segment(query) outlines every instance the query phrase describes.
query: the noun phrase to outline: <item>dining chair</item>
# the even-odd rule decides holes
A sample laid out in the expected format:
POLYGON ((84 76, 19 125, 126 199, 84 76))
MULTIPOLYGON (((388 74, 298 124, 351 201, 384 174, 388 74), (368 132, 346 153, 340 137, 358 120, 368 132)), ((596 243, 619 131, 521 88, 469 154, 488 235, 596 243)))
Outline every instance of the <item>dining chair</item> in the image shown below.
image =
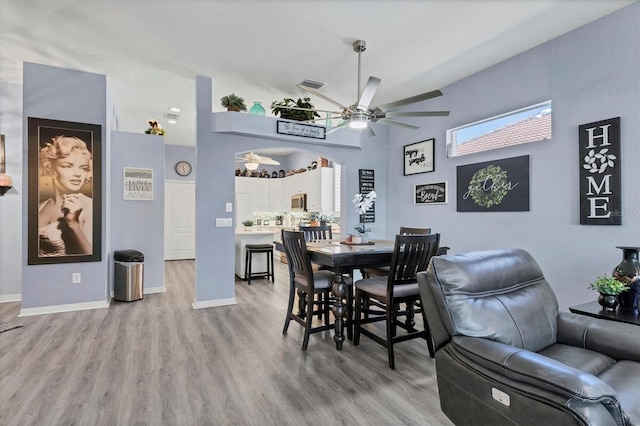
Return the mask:
POLYGON ((420 330, 415 328, 414 318, 415 314, 414 308, 415 304, 420 298, 416 275, 418 272, 426 270, 430 259, 438 252, 440 234, 428 234, 420 235, 400 234, 396 236, 389 275, 385 277, 379 276, 360 280, 355 283, 355 322, 354 345, 359 346, 361 333, 387 348, 389 367, 395 370, 394 344, 417 338, 424 338, 427 342, 430 355, 434 353, 432 341, 427 324, 420 330), (362 326, 366 324, 385 321, 386 325, 386 332, 384 337, 369 328, 362 326), (406 310, 400 310, 400 303, 406 304, 406 310), (403 329, 407 332, 398 334, 398 327, 403 329), (406 318, 404 322, 398 321, 402 317, 406 318))
MULTIPOLYGON (((335 325, 329 322, 329 313, 332 303, 330 295, 331 287, 335 274, 327 270, 313 271, 306 245, 304 232, 282 230, 281 236, 288 262, 290 288, 288 305, 283 334, 286 336, 291 319, 304 327, 304 334, 302 350, 307 349, 310 334, 332 329, 335 325), (294 301, 297 292, 299 303, 299 313, 293 313, 294 301), (324 317, 323 325, 313 327, 314 316, 319 316, 318 321, 324 317), (318 300, 314 298, 320 296, 318 300)), ((344 276, 345 283, 351 288, 352 283, 351 278, 344 276)), ((352 298, 349 290, 347 298, 347 306, 351 306, 352 298)), ((348 318, 351 318, 351 309, 348 308, 348 318)))
POLYGON ((332 233, 332 227, 329 225, 322 226, 300 226, 300 231, 304 233, 305 239, 307 242, 311 241, 331 239, 333 238, 332 233))
MULTIPOLYGON (((375 267, 371 267, 365 268, 361 271, 363 278, 367 278, 377 276, 387 276, 389 273, 389 266, 383 266, 375 267)), ((400 227, 399 234, 403 235, 406 234, 411 234, 422 235, 431 233, 431 228, 418 228, 404 227, 400 227)))

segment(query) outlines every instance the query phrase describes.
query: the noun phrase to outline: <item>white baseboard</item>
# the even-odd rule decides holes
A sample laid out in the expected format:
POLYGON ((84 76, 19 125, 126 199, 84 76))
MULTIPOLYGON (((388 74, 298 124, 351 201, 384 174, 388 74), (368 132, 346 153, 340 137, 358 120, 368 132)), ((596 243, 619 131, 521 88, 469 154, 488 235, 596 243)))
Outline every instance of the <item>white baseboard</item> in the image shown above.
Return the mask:
POLYGON ((0 295, 0 303, 15 302, 21 301, 21 294, 7 294, 3 295, 0 295))
POLYGON ((235 297, 231 298, 225 299, 220 299, 196 302, 192 304, 193 309, 200 309, 204 308, 224 306, 233 305, 237 304, 235 297))
POLYGON ((60 305, 21 309, 20 313, 17 316, 21 317, 39 315, 57 313, 79 311, 84 310, 108 308, 111 302, 105 301, 96 301, 94 302, 90 302, 70 304, 60 305))
POLYGON ((143 293, 146 294, 162 293, 166 292, 166 288, 163 286, 161 287, 152 287, 144 288, 143 293))

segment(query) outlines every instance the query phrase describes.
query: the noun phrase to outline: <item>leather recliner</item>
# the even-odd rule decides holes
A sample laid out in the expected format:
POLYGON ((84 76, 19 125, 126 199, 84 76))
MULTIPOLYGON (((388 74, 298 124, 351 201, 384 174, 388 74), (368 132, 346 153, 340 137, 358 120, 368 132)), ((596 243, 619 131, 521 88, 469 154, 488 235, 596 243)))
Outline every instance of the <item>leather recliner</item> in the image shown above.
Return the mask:
POLYGON ((434 341, 437 378, 441 409, 457 425, 640 425, 640 326, 558 311, 557 299, 538 265, 528 252, 520 249, 504 249, 433 257, 426 272, 418 273, 418 280, 425 319, 434 341))

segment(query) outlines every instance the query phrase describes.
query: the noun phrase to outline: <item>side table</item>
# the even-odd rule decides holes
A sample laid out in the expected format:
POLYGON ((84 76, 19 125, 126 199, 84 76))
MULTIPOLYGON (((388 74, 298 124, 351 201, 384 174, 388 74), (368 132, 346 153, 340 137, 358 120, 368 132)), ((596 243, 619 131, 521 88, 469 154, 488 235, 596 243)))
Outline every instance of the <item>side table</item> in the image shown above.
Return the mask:
POLYGON ((640 326, 640 318, 638 310, 629 308, 619 307, 614 312, 604 311, 597 301, 595 301, 575 306, 569 307, 569 309, 572 313, 584 315, 602 319, 606 319, 621 322, 632 324, 640 326))

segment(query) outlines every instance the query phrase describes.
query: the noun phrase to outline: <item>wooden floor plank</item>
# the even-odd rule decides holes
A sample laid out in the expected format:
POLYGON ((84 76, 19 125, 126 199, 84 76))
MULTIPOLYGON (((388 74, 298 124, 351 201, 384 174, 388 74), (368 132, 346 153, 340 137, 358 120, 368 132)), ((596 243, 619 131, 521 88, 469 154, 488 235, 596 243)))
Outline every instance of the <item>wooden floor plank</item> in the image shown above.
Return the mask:
POLYGON ((365 337, 357 348, 347 340, 342 351, 336 351, 331 331, 311 335, 308 351, 301 351, 303 328, 292 321, 287 336, 282 335, 288 292, 288 273, 286 265, 276 262, 276 283, 256 278, 249 287, 245 281, 236 280, 237 305, 193 310, 195 261, 166 261, 165 272, 166 293, 151 294, 136 302, 112 302, 110 308, 19 318, 20 302, 0 303, 0 320, 22 323, 24 327, 0 334, 0 425, 257 425, 395 425, 399 424, 448 425, 452 423, 440 412, 434 365, 424 341, 415 340, 396 345, 396 371, 388 369, 386 350, 365 337))

